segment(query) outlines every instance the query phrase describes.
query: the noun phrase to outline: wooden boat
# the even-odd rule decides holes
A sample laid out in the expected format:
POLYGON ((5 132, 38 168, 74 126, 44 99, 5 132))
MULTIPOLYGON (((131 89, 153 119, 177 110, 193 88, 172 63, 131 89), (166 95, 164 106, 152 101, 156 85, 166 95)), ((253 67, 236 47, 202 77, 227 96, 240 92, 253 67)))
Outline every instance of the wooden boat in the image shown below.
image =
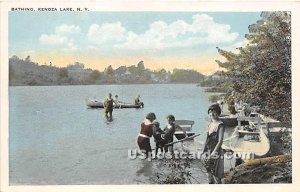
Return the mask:
MULTIPOLYGON (((196 134, 193 132, 192 131, 192 126, 194 125, 194 121, 188 120, 175 120, 175 124, 179 126, 185 131, 186 131, 187 136, 190 137, 196 134)), ((184 132, 180 130, 176 130, 174 134, 177 139, 180 140, 184 139, 185 137, 185 136, 184 132)))
POLYGON ((168 146, 178 143, 186 141, 192 140, 196 137, 200 135, 201 134, 198 134, 194 135, 196 134, 189 136, 185 138, 179 140, 166 144, 166 146, 168 146))
POLYGON ((237 117, 234 115, 221 114, 219 118, 224 124, 226 127, 234 127, 238 125, 237 117))
POLYGON ((238 120, 238 125, 235 129, 231 137, 227 139, 226 138, 223 142, 222 148, 226 150, 231 150, 235 152, 239 152, 241 153, 245 152, 249 152, 253 153, 255 157, 261 157, 265 155, 269 152, 270 148, 270 142, 263 128, 263 122, 261 122, 260 118, 256 117, 240 117, 236 120, 238 120), (241 125, 241 120, 247 120, 249 123, 249 125, 241 125))
MULTIPOLYGON (((236 127, 238 124, 238 120, 237 120, 239 116, 235 115, 233 115, 221 114, 219 118, 223 123, 224 123, 225 127, 236 127)), ((249 121, 245 120, 241 120, 241 124, 242 126, 247 125, 249 125, 249 121)))
MULTIPOLYGON (((90 108, 104 108, 103 103, 103 102, 96 99, 86 99, 86 105, 90 108)), ((142 106, 141 105, 137 105, 129 103, 125 103, 115 104, 114 102, 114 107, 115 109, 130 108, 142 108, 142 106)))

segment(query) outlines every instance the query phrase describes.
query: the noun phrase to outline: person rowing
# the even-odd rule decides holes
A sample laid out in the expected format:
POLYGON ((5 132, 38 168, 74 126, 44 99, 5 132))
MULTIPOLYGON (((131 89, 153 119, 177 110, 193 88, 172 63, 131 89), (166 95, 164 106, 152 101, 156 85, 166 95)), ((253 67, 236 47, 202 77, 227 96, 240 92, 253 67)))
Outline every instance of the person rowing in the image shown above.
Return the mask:
POLYGON ((115 95, 115 100, 114 100, 117 105, 119 105, 119 108, 122 108, 122 105, 125 105, 126 103, 121 101, 118 99, 118 95, 115 95))
POLYGON ((137 95, 134 101, 134 104, 140 106, 141 106, 142 109, 144 106, 143 102, 140 101, 140 95, 137 95))

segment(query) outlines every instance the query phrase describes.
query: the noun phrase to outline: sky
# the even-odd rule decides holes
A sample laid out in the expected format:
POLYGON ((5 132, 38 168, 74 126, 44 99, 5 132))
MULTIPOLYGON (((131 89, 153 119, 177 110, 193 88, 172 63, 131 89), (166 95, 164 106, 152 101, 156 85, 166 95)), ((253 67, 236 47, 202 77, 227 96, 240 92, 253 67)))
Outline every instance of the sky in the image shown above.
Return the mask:
POLYGON ((53 65, 61 67, 78 62, 85 64, 85 67, 102 71, 110 64, 114 69, 123 65, 127 66, 135 65, 140 61, 144 61, 145 67, 154 70, 164 69, 171 70, 175 68, 196 70, 204 74, 210 74, 220 69, 215 61, 224 59, 218 53, 216 47, 228 50, 233 50, 247 43, 245 36, 248 32, 248 26, 260 19, 260 12, 9 12, 9 57, 16 55, 21 58, 30 56, 32 61, 48 65, 51 61, 53 65))

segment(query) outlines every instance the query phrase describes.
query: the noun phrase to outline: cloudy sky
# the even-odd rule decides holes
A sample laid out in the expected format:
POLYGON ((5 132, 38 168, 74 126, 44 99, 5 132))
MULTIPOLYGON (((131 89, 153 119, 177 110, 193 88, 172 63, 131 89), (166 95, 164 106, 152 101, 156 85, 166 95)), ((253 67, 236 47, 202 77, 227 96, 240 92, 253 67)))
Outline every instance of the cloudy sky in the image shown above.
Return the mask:
POLYGON ((59 12, 9 12, 9 56, 16 55, 23 59, 29 54, 32 60, 41 64, 50 64, 50 60, 55 66, 64 66, 77 62, 84 63, 87 68, 102 70, 110 64, 115 68, 122 65, 130 65, 137 64, 140 60, 144 60, 145 66, 154 70, 164 68, 170 70, 177 68, 194 69, 205 74, 209 74, 218 69, 215 59, 221 59, 216 49, 217 46, 224 49, 229 50, 244 45, 246 42, 244 36, 248 31, 248 25, 255 23, 260 17, 260 12, 217 12, 213 13, 197 12, 86 12, 82 13, 78 12, 71 13, 59 12))

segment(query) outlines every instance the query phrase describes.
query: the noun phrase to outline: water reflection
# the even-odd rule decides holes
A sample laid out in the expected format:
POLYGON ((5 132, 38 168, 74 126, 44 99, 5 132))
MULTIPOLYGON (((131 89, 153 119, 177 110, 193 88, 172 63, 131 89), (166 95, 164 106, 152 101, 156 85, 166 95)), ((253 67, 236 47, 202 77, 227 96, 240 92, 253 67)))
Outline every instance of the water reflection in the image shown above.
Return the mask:
POLYGON ((109 123, 113 122, 113 117, 107 116, 106 117, 106 124, 111 124, 109 123))
POLYGON ((142 175, 143 176, 148 177, 152 176, 153 162, 151 161, 145 160, 141 160, 140 163, 140 167, 136 172, 136 176, 139 177, 142 175))

